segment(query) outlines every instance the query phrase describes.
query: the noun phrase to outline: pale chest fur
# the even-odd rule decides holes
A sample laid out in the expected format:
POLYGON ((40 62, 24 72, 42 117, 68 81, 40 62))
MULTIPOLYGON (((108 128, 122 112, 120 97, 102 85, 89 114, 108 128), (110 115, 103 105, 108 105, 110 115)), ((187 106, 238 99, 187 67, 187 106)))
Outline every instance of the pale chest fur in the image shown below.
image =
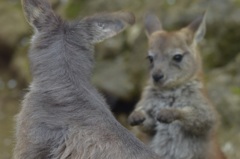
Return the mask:
MULTIPOLYGON (((155 120, 155 127, 156 133, 149 145, 160 155, 165 158, 176 159, 174 158, 183 159, 205 159, 204 155, 207 149, 208 144, 206 136, 198 137, 186 133, 182 128, 182 124, 178 119, 169 124, 162 123, 155 120), (198 156, 198 158, 195 157, 198 156)), ((163 90, 150 89, 147 96, 151 101, 150 105, 152 109, 148 109, 148 113, 153 117, 163 108, 183 108, 187 106, 190 107, 194 104, 197 104, 201 99, 201 92, 198 91, 202 87, 200 83, 194 81, 175 89, 163 90)))
POLYGON ((145 98, 145 107, 151 108, 152 111, 148 113, 153 113, 159 111, 159 109, 164 108, 182 108, 187 106, 191 106, 192 103, 197 103, 200 99, 201 101, 201 92, 198 90, 202 88, 202 84, 197 81, 193 81, 177 88, 163 90, 150 86, 146 87, 143 97, 145 98), (197 100, 197 101, 193 101, 193 100, 197 100))

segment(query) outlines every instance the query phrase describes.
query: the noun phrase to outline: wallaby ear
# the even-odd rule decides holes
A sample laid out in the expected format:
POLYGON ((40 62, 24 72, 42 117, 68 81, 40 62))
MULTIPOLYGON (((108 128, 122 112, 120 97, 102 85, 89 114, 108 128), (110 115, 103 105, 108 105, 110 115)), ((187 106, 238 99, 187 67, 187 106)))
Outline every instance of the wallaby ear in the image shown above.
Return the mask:
POLYGON ((190 37, 192 37, 192 40, 198 43, 199 42, 202 40, 206 32, 206 13, 203 14, 197 18, 186 27, 186 29, 188 29, 189 30, 191 34, 194 34, 190 37))
POLYGON ((144 21, 146 32, 146 34, 148 37, 154 32, 162 30, 162 26, 160 21, 158 17, 156 15, 149 12, 145 15, 144 21))
POLYGON ((104 13, 88 17, 83 20, 83 23, 86 23, 90 25, 91 27, 90 31, 92 35, 92 43, 97 43, 114 36, 116 35, 125 29, 127 26, 132 25, 135 23, 135 17, 132 13, 128 12, 125 12, 121 11, 123 12, 105 13, 104 13))
POLYGON ((56 25, 57 19, 51 7, 51 6, 47 0, 22 0, 22 4, 24 13, 27 20, 37 31, 41 31, 45 28, 56 25))

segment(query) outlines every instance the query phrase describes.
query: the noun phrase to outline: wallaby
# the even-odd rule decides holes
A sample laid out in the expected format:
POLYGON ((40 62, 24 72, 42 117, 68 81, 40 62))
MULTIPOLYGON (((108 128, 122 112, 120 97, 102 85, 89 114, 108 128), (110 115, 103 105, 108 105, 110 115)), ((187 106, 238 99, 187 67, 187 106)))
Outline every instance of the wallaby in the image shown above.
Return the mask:
POLYGON ((14 159, 158 159, 157 155, 135 137, 116 120, 109 109, 105 101, 95 88, 90 82, 91 74, 94 63, 94 44, 111 37, 115 35, 134 23, 134 14, 127 12, 104 13, 92 16, 71 22, 67 22, 63 20, 53 12, 49 3, 45 0, 21 0, 27 21, 35 28, 35 33, 33 37, 29 55, 33 80, 30 86, 29 91, 24 98, 21 110, 17 116, 16 137, 16 146, 14 152, 14 159))
POLYGON ((151 76, 147 86, 145 88, 141 98, 137 104, 135 110, 129 115, 129 121, 131 125, 139 125, 140 131, 145 132, 148 136, 149 140, 148 144, 160 157, 174 159, 221 159, 225 158, 223 154, 218 146, 215 135, 218 121, 218 117, 214 108, 210 103, 204 92, 205 90, 202 80, 202 70, 200 54, 197 51, 197 43, 203 38, 206 29, 205 22, 205 15, 199 17, 187 26, 179 30, 170 32, 163 30, 160 21, 157 16, 152 13, 148 13, 145 17, 145 25, 147 36, 149 41, 148 58, 150 62, 150 72, 151 76))

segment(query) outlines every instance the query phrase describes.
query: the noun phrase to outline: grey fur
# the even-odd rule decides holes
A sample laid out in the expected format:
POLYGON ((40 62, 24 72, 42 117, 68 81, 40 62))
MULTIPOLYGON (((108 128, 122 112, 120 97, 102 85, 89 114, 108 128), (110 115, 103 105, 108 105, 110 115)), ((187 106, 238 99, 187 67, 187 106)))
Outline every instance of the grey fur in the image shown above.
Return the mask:
POLYGON ((148 86, 144 89, 143 96, 136 107, 135 111, 139 111, 143 113, 145 117, 145 120, 141 126, 143 131, 148 132, 153 131, 157 131, 153 133, 152 138, 149 144, 152 149, 163 158, 180 159, 206 159, 208 154, 207 155, 206 151, 210 150, 210 137, 213 127, 216 123, 216 117, 213 110, 209 106, 208 102, 202 95, 199 91, 202 87, 200 81, 191 81, 180 87, 176 89, 172 89, 159 91, 156 87, 148 86), (176 111, 180 110, 186 111, 192 111, 192 113, 188 115, 187 112, 180 120, 172 119, 168 119, 171 118, 167 112, 162 113, 161 112, 165 110, 176 111), (161 118, 164 121, 161 123, 157 121, 158 113, 161 113, 161 118))
POLYGON ((21 111, 17 116, 16 137, 16 144, 14 154, 14 159, 154 159, 159 158, 150 149, 145 146, 121 125, 116 120, 110 111, 105 101, 95 88, 90 82, 92 69, 94 62, 94 44, 117 34, 129 25, 134 23, 134 16, 127 12, 121 12, 109 14, 106 13, 89 17, 73 22, 66 22, 53 13, 50 6, 46 0, 23 0, 22 2, 26 17, 30 24, 35 28, 35 32, 29 54, 33 79, 28 92, 23 101, 21 111))

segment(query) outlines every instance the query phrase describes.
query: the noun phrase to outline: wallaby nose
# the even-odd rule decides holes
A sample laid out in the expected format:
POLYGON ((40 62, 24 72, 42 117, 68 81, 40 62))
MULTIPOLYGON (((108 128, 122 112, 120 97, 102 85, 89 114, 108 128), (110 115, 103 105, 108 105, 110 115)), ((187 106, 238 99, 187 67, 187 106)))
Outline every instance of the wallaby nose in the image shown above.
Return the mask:
POLYGON ((158 82, 164 78, 164 75, 161 73, 157 73, 159 74, 154 74, 152 77, 155 82, 158 82))

